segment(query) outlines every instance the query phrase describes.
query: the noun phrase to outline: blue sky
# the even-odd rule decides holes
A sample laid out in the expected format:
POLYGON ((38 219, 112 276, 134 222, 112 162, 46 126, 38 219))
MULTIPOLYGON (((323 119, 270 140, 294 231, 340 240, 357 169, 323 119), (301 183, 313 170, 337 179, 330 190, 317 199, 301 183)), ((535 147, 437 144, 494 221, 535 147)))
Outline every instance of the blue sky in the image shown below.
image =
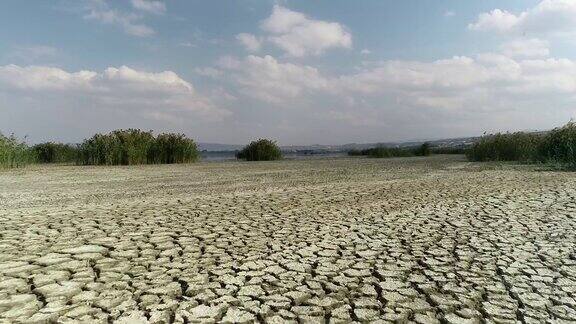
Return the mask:
POLYGON ((130 127, 182 132, 202 142, 241 143, 260 137, 270 137, 284 144, 330 144, 440 138, 477 135, 487 131, 545 129, 561 125, 576 115, 576 0, 511 1, 378 1, 374 0, 278 1, 91 0, 27 1, 6 0, 0 13, 0 132, 28 135, 31 142, 50 140, 76 142, 95 133, 130 127))

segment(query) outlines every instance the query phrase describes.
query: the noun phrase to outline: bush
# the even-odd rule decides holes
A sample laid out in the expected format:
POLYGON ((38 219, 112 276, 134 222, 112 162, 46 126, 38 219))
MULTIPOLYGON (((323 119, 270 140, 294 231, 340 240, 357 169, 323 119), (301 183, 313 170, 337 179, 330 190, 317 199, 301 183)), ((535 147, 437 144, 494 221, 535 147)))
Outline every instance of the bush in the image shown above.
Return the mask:
POLYGON ((0 167, 11 168, 20 167, 34 162, 35 158, 33 151, 31 150, 25 142, 18 139, 13 135, 6 137, 0 133, 0 167))
POLYGON ((246 146, 240 151, 236 153, 237 159, 243 159, 249 161, 264 161, 279 160, 283 157, 281 151, 274 141, 266 139, 261 139, 252 142, 246 146))
POLYGON ((38 144, 32 147, 36 157, 36 161, 39 163, 71 163, 77 160, 78 151, 78 147, 68 144, 57 143, 49 142, 38 144))
POLYGON ((155 138, 150 130, 147 132, 136 129, 130 129, 126 130, 117 130, 105 135, 97 134, 91 138, 86 140, 79 146, 78 163, 86 165, 125 165, 148 164, 171 163, 187 163, 196 161, 199 156, 196 145, 193 140, 187 138, 181 134, 162 134, 155 138))

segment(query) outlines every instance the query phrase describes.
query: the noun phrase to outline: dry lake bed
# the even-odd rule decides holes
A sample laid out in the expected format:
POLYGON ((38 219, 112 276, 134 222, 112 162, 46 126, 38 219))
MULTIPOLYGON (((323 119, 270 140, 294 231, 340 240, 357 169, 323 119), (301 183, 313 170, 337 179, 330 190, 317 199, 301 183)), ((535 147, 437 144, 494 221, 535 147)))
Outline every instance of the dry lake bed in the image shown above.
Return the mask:
POLYGON ((211 322, 324 323, 376 322, 459 323, 576 323, 576 173, 543 171, 528 167, 468 163, 461 157, 436 157, 379 160, 343 158, 256 163, 228 162, 206 162, 190 165, 119 167, 32 166, 25 169, 0 171, 0 322, 52 322, 115 323, 211 322))

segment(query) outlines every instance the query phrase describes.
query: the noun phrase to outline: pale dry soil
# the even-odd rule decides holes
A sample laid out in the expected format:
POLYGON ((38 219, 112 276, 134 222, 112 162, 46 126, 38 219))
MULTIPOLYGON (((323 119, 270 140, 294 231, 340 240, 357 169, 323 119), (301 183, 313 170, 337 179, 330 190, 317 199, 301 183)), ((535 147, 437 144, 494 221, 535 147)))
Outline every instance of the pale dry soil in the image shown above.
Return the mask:
POLYGON ((531 167, 470 164, 461 157, 433 157, 385 160, 344 158, 262 163, 226 162, 171 166, 116 167, 34 166, 22 170, 0 171, 0 322, 36 322, 133 323, 191 322, 344 323, 354 322, 481 323, 567 323, 576 321, 576 173, 535 170, 531 167))

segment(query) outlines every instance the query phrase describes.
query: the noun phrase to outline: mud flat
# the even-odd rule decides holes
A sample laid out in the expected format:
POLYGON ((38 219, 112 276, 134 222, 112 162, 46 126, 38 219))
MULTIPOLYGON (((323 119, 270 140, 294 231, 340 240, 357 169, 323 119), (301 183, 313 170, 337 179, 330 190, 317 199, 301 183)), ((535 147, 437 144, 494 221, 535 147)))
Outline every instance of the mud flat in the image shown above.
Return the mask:
POLYGON ((315 323, 384 322, 453 323, 560 323, 576 321, 576 173, 537 171, 524 167, 469 164, 460 157, 435 157, 385 160, 344 158, 263 163, 226 162, 171 166, 113 167, 35 167, 14 171, 0 171, 0 322, 142 322, 315 323))

